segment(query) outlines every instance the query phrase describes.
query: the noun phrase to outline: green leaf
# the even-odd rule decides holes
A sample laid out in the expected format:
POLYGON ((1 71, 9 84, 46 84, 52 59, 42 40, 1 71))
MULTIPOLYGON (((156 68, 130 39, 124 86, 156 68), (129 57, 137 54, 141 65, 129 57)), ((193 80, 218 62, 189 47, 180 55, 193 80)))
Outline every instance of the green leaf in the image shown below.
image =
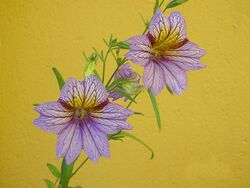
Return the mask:
POLYGON ((90 60, 87 65, 84 72, 84 77, 87 77, 94 73, 96 61, 94 60, 90 60))
POLYGON ((90 61, 89 60, 85 52, 83 50, 83 55, 86 62, 90 61))
POLYGON ((159 0, 155 0, 154 9, 153 10, 153 14, 155 14, 155 13, 159 7, 159 0))
POLYGON ((66 164, 66 162, 64 158, 62 163, 61 170, 61 184, 62 188, 68 188, 69 181, 71 177, 74 164, 74 162, 73 162, 70 164, 66 164))
POLYGON ((33 106, 39 106, 41 104, 33 104, 33 106))
POLYGON ((144 116, 144 114, 139 112, 134 112, 134 115, 140 115, 144 116))
POLYGON ((166 9, 175 7, 180 5, 188 1, 189 0, 174 0, 170 2, 166 7, 163 12, 165 12, 166 9))
POLYGON ((135 136, 130 133, 123 131, 122 131, 118 134, 119 136, 128 137, 138 142, 147 148, 151 153, 150 159, 153 159, 154 157, 154 153, 152 149, 140 139, 139 138, 135 136))
POLYGON ((124 92, 120 90, 115 90, 113 91, 120 95, 135 103, 136 103, 136 102, 133 97, 132 97, 125 92, 124 92))
POLYGON ((60 176, 60 172, 57 167, 49 163, 48 162, 47 166, 50 171, 55 177, 60 178, 61 174, 60 176))
POLYGON ((117 64, 119 67, 123 64, 123 61, 119 56, 116 60, 117 64))
POLYGON ((148 89, 148 91, 151 101, 155 114, 157 122, 157 124, 160 131, 161 129, 161 123, 160 114, 156 99, 154 95, 152 93, 150 89, 148 89))
POLYGON ((54 67, 52 69, 56 77, 60 90, 61 90, 64 85, 64 80, 62 76, 58 70, 54 67))
POLYGON ((117 43, 117 46, 121 49, 130 49, 130 48, 129 44, 125 41, 121 41, 117 43))
POLYGON ((45 182, 47 186, 47 188, 55 188, 55 186, 53 182, 47 179, 44 179, 45 182))
POLYGON ((99 80, 101 80, 100 76, 96 70, 94 69, 93 73, 94 73, 99 80))
POLYGON ((166 85, 166 88, 172 96, 173 95, 175 94, 173 92, 168 85, 166 85))

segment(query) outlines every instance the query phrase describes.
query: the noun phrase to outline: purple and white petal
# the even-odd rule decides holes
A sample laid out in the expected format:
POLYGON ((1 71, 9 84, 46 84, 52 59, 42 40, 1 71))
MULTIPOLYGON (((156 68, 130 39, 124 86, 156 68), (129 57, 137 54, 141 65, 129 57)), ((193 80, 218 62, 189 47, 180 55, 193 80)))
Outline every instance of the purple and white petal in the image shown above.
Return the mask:
POLYGON ((57 157, 65 157, 66 163, 69 164, 71 163, 77 158, 81 151, 82 147, 82 134, 81 125, 80 125, 78 120, 74 120, 61 132, 58 138, 57 145, 57 157))
POLYGON ((204 55, 205 55, 205 51, 201 49, 195 44, 189 41, 184 45, 179 48, 172 51, 168 51, 165 56, 164 58, 175 63, 183 69, 186 70, 193 70, 200 69, 206 67, 200 62, 200 58, 204 55))
POLYGON ((148 32, 152 35, 153 39, 151 39, 151 44, 154 45, 154 43, 158 43, 159 41, 163 41, 166 37, 169 32, 170 25, 169 21, 165 15, 164 17, 164 15, 160 9, 158 9, 151 21, 149 27, 148 32))
POLYGON ((112 103, 110 102, 103 108, 97 112, 92 112, 89 114, 91 117, 100 118, 121 120, 126 120, 129 116, 133 114, 134 113, 130 110, 118 104, 112 103))
POLYGON ((107 134, 113 134, 118 132, 122 130, 128 130, 132 129, 132 126, 126 122, 126 120, 129 116, 133 114, 134 113, 130 110, 118 104, 112 103, 110 103, 104 107, 101 111, 91 113, 89 118, 90 118, 96 128, 103 132, 107 134))
POLYGON ((59 100, 57 101, 59 102, 63 105, 68 108, 80 108, 83 106, 84 96, 83 92, 83 88, 79 81, 73 78, 69 78, 65 83, 65 84, 61 91, 61 96, 59 100))
POLYGON ((164 75, 163 75, 164 73, 159 65, 159 62, 154 61, 152 60, 148 65, 144 67, 143 80, 145 87, 150 89, 152 91, 153 95, 157 95, 163 88, 165 86, 164 75))
POLYGON ((127 40, 127 41, 130 45, 130 50, 126 55, 125 53, 125 57, 132 61, 136 64, 143 66, 145 66, 149 61, 150 56, 151 58, 150 50, 150 46, 149 48, 150 42, 146 35, 139 35, 134 37, 133 37, 127 40))
POLYGON ((82 127, 83 137, 83 143, 82 148, 86 153, 91 160, 96 163, 101 156, 109 157, 110 156, 109 151, 109 146, 107 134, 95 128, 95 126, 93 126, 93 122, 92 122, 89 120, 84 120, 83 123, 82 127))
POLYGON ((169 31, 169 35, 168 40, 172 40, 169 38, 174 38, 175 35, 178 34, 178 39, 174 42, 178 43, 182 41, 186 38, 186 24, 184 19, 180 13, 175 11, 176 12, 172 12, 168 18, 170 26, 169 31))
POLYGON ((86 77, 82 83, 83 90, 84 96, 84 101, 83 108, 89 108, 97 106, 102 103, 106 101, 108 98, 108 94, 105 87, 104 86, 98 78, 94 75, 92 76, 86 77))
POLYGON ((57 134, 63 129, 67 126, 68 123, 72 120, 73 112, 74 111, 70 111, 63 107, 60 103, 56 102, 48 102, 35 107, 34 110, 36 110, 39 114, 40 112, 40 117, 34 120, 34 124, 44 130, 50 132, 57 134))
POLYGON ((161 63, 160 65, 164 73, 164 77, 166 85, 168 85, 171 90, 175 93, 179 95, 181 94, 181 90, 184 89, 186 89, 187 80, 186 77, 186 72, 182 69, 173 63, 169 62, 164 62, 166 63, 161 63))

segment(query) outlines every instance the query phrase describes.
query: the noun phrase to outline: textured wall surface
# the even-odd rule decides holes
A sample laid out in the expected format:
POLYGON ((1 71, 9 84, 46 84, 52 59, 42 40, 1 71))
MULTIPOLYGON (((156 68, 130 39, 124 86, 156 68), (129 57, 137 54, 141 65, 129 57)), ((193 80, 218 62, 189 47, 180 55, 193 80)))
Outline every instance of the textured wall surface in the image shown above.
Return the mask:
MULTIPOLYGON (((250 80, 249 76, 250 68, 249 58, 250 40, 249 30, 250 26, 250 0, 232 0, 210 1, 191 0, 184 5, 175 9, 182 12, 186 19, 189 38, 207 51, 207 55, 201 59, 207 65, 206 69, 188 73, 189 82, 188 86, 189 90, 184 92, 182 96, 172 96, 164 91, 157 97, 162 114, 162 132, 158 132, 152 108, 146 93, 137 99, 140 105, 132 106, 133 110, 145 113, 144 117, 136 116, 129 118, 130 123, 134 125, 133 133, 140 137, 154 149, 156 155, 154 160, 150 161, 148 151, 140 145, 130 140, 111 143, 111 159, 101 159, 97 166, 90 162, 83 168, 73 181, 73 185, 79 184, 87 188, 202 188, 250 188, 250 127, 249 123, 250 89, 250 80)), ((103 48, 102 37, 108 37, 111 33, 120 39, 126 39, 132 35, 142 33, 143 27, 139 13, 146 17, 150 17, 152 13, 153 0, 35 0, 0 0, 0 112, 0 188, 39 188, 45 187, 43 178, 52 178, 45 164, 49 162, 60 165, 60 160, 56 160, 55 153, 56 136, 42 131, 33 125, 32 121, 39 115, 32 110, 32 103, 40 103, 57 99, 59 92, 51 67, 55 66, 63 73, 64 77, 73 76, 81 80, 84 61, 81 50, 90 51, 92 47, 103 48)), ((109 75, 114 67, 114 62, 110 61, 109 75)), ((141 71, 141 67, 137 67, 137 71, 141 71)), ((80 158, 84 158, 83 152, 80 158)))

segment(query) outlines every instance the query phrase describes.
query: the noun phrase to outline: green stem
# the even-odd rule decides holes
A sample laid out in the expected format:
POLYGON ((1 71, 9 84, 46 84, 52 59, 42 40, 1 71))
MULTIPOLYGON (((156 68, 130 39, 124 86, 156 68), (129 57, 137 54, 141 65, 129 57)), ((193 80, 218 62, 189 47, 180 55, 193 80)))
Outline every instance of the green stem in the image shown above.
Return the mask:
POLYGON ((87 157, 76 170, 72 173, 71 177, 75 175, 86 162, 88 161, 89 157, 87 157))
MULTIPOLYGON (((129 108, 130 106, 133 102, 134 101, 130 101, 126 108, 129 108)), ((137 99, 135 98, 142 92, 139 93, 133 97, 133 100, 137 99)))
POLYGON ((161 7, 165 0, 162 0, 160 4, 159 3, 159 7, 161 7))
POLYGON ((68 188, 69 183, 71 176, 74 164, 74 162, 73 162, 70 164, 66 164, 66 163, 65 159, 63 159, 61 167, 61 188, 68 188))
MULTIPOLYGON (((107 89, 114 76, 116 72, 117 72, 121 65, 119 66, 117 66, 115 70, 111 76, 109 80, 106 85, 106 87, 107 89)), ((128 59, 126 57, 122 60, 122 64, 126 62, 128 59)))

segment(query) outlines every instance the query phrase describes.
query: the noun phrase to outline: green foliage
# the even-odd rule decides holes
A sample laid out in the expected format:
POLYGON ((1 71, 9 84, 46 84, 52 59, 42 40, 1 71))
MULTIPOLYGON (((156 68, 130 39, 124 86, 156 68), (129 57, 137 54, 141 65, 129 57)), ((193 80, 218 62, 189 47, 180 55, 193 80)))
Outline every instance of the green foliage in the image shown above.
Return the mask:
POLYGON ((153 14, 155 14, 155 13, 159 7, 159 0, 155 0, 155 2, 153 10, 153 14))
POLYGON ((47 188, 55 188, 55 186, 53 182, 47 179, 44 179, 45 182, 47 186, 47 188))
POLYGON ((55 177, 60 178, 61 174, 60 176, 60 172, 57 167, 49 163, 48 162, 47 166, 50 171, 55 177))
POLYGON ((54 67, 52 69, 56 77, 60 90, 61 90, 65 83, 63 78, 59 71, 54 67))
POLYGON ((150 89, 148 89, 148 93, 150 97, 151 101, 155 114, 157 122, 157 124, 160 131, 161 129, 161 122, 160 113, 157 102, 155 97, 152 93, 150 89))
POLYGON ((121 131, 117 133, 112 135, 109 135, 109 139, 116 140, 124 141, 122 140, 124 137, 128 137, 136 141, 146 147, 151 153, 150 159, 153 159, 154 157, 154 153, 152 149, 140 139, 132 134, 124 131, 121 131))
POLYGON ((166 7, 163 12, 165 12, 166 9, 175 7, 180 5, 188 1, 189 0, 172 0, 166 7))
POLYGON ((116 44, 119 49, 129 49, 129 44, 125 41, 121 41, 116 44))
POLYGON ((168 85, 166 85, 166 88, 172 96, 173 95, 175 94, 173 92, 168 85))
POLYGON ((126 98, 132 102, 136 103, 136 102, 133 97, 132 97, 128 94, 125 92, 121 90, 116 89, 113 91, 120 95, 126 98))
POLYGON ((70 164, 66 164, 66 162, 64 158, 61 166, 61 187, 64 188, 68 188, 69 181, 72 175, 73 165, 74 167, 74 162, 70 164))

